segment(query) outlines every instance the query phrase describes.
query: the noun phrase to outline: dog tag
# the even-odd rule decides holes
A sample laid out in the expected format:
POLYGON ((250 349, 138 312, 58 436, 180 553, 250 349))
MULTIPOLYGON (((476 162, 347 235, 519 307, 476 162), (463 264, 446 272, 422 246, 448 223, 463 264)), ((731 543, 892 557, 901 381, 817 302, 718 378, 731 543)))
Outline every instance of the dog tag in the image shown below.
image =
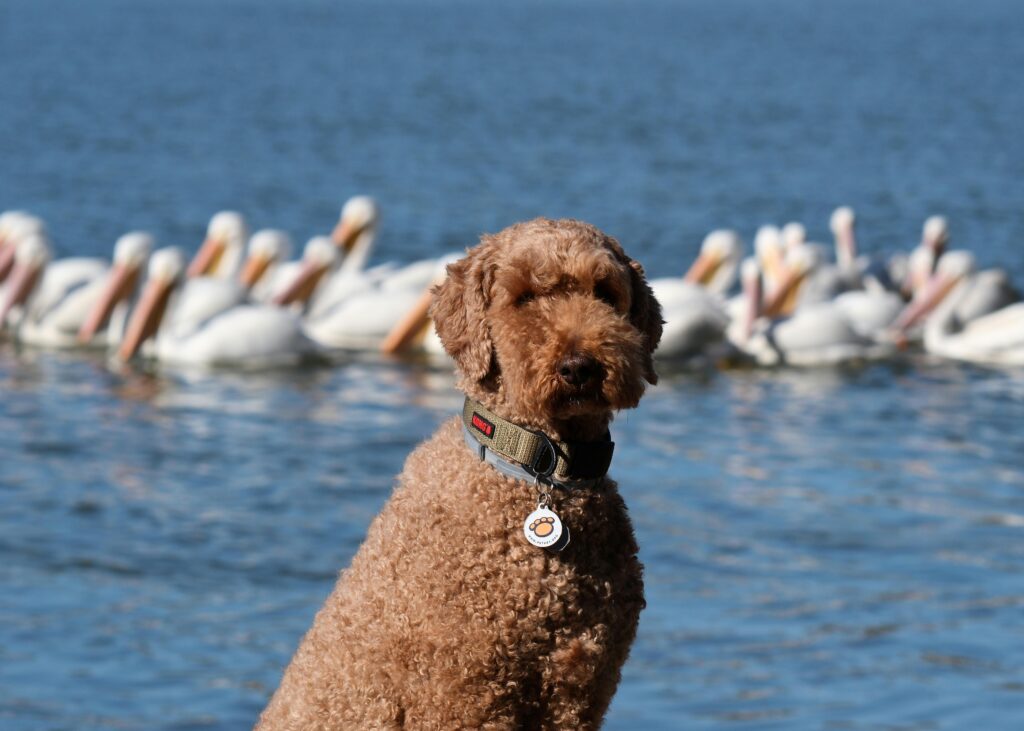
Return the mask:
POLYGON ((525 537, 532 545, 554 551, 560 551, 569 543, 569 535, 568 528, 563 525, 559 517, 552 511, 541 506, 533 512, 525 519, 523 528, 525 537))

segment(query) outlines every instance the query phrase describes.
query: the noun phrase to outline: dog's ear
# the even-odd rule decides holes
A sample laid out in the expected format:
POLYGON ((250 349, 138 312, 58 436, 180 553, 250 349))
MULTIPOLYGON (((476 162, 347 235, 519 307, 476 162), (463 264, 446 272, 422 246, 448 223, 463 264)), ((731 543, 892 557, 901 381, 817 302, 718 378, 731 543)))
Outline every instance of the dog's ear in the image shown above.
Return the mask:
POLYGON ((644 366, 644 378, 653 385, 657 383, 658 378, 654 369, 653 354, 661 339, 663 322, 661 306, 655 297, 645 277, 644 269, 640 263, 623 254, 622 255, 628 265, 632 292, 630 318, 634 326, 645 335, 647 348, 644 366))
POLYGON ((491 336, 486 317, 486 308, 489 300, 490 276, 478 246, 462 259, 448 266, 446 280, 435 287, 431 313, 437 333, 446 351, 454 360, 464 375, 475 382, 481 381, 490 371, 493 351, 491 336))

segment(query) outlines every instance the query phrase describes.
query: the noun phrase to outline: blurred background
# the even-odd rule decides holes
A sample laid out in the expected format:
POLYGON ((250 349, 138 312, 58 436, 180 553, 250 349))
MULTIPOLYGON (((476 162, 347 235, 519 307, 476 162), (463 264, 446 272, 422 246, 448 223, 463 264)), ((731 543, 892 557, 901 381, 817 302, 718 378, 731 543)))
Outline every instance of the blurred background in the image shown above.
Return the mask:
MULTIPOLYGON (((244 212, 253 226, 286 228, 297 242, 332 229, 344 200, 358 192, 376 196, 383 216, 373 260, 407 262, 472 245, 480 234, 538 215, 586 218, 621 240, 655 277, 683 274, 710 228, 733 227, 749 242, 760 223, 803 220, 812 239, 830 241, 827 216, 841 203, 857 209, 860 245, 869 252, 912 248, 928 214, 948 216, 954 247, 971 249, 981 263, 1024 275, 1019 233, 1024 227, 1024 7, 1012 0, 837 0, 572 2, 329 2, 325 0, 13 0, 0 6, 0 209, 26 208, 46 219, 58 255, 109 255, 115 239, 129 229, 149 229, 162 244, 198 249, 211 214, 225 207, 244 212)), ((632 511, 646 568, 648 607, 607 722, 608 729, 1018 729, 1024 708, 1024 545, 1024 371, 976 368, 921 358, 909 363, 852 368, 705 373, 662 367, 662 382, 614 425, 616 476, 632 511)), ((43 352, 0 343, 0 725, 5 729, 240 729, 252 725, 314 614, 361 541, 410 449, 462 403, 443 366, 355 356, 337 365, 259 373, 111 369, 103 357, 43 352)))

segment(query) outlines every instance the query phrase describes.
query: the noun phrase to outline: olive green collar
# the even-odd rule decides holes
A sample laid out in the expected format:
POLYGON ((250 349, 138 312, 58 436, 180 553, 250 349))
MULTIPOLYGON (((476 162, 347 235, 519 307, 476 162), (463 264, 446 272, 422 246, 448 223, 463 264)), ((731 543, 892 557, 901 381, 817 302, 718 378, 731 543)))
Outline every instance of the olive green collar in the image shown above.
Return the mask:
POLYGON ((499 416, 467 396, 462 413, 463 430, 468 446, 478 452, 481 460, 488 462, 504 473, 516 478, 534 482, 541 481, 563 487, 582 487, 597 482, 607 474, 615 447, 608 434, 603 440, 591 442, 565 442, 553 440, 544 433, 519 426, 499 416))

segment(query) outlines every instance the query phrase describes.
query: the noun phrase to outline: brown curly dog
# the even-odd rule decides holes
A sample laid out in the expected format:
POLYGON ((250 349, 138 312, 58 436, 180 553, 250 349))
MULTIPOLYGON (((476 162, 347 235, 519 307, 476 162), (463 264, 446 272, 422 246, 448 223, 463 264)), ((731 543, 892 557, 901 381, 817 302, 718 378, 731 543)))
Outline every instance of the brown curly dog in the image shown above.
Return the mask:
MULTIPOLYGON (((463 420, 455 417, 409 456, 392 497, 370 526, 367 538, 314 620, 256 728, 263 730, 414 729, 591 729, 599 727, 618 682, 644 605, 642 575, 633 530, 615 482, 601 475, 576 487, 518 479, 501 472, 469 446, 463 420), (533 546, 524 536, 524 520, 535 511, 547 487, 551 507, 572 534, 562 552, 533 546)), ((435 289, 432 311, 438 334, 460 370, 460 388, 490 415, 480 430, 503 420, 542 433, 558 444, 607 442, 613 411, 636 406, 648 382, 656 382, 651 355, 661 336, 661 312, 638 263, 627 257, 616 240, 580 221, 536 219, 487 236, 449 269, 446 281, 435 289)), ((538 536, 552 536, 554 519, 533 521, 538 536)))

